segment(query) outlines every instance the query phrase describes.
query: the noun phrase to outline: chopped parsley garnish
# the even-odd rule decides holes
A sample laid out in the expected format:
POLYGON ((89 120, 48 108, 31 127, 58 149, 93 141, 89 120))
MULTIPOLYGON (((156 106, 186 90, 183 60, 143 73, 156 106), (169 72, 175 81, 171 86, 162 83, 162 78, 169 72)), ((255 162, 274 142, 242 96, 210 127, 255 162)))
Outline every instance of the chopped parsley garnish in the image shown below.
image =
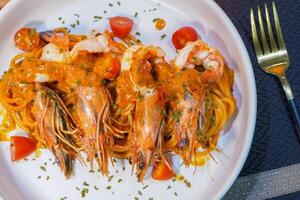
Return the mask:
POLYGON ((164 34, 161 36, 161 40, 163 40, 166 36, 166 34, 164 34))
POLYGON ((109 82, 105 79, 104 80, 103 78, 102 83, 105 87, 108 83, 109 82))
POLYGON ((98 190, 100 189, 96 186, 94 186, 95 191, 96 190, 98 190))
POLYGON ((74 16, 78 17, 79 19, 80 15, 75 13, 74 16))
POLYGON ((122 182, 123 180, 122 179, 118 179, 118 183, 122 182))
POLYGON ((173 113, 173 118, 177 124, 180 120, 180 118, 181 114, 179 110, 175 110, 173 113))
POLYGON ((78 79, 76 82, 77 85, 80 85, 81 83, 80 79, 79 81, 78 79))
POLYGON ((138 189, 138 194, 142 196, 143 195, 141 191, 139 190, 138 189))
POLYGON ((78 20, 76 20, 77 27, 78 26, 80 25, 80 21, 78 20))
POLYGON ((71 27, 74 28, 76 27, 76 24, 70 24, 71 27))
POLYGON ((150 186, 148 185, 147 185, 143 187, 143 191, 144 190, 150 186))
POLYGON ((101 16, 94 16, 94 22, 100 21, 103 17, 101 16))
POLYGON ((37 179, 41 179, 41 176, 38 176, 37 179))
POLYGON ((89 187, 89 185, 85 180, 83 183, 84 186, 89 187))
POLYGON ((159 20, 159 18, 155 18, 152 20, 153 22, 154 23, 159 20))
POLYGON ((58 17, 58 20, 61 21, 62 19, 62 17, 58 17))
POLYGON ((108 182, 109 182, 113 179, 113 175, 111 175, 110 177, 109 175, 108 182))
POLYGON ((88 194, 89 190, 88 188, 83 188, 81 192, 81 197, 83 198, 88 194))
POLYGON ((139 198, 138 197, 134 197, 134 200, 139 200, 139 198))
POLYGON ((144 96, 139 93, 137 97, 139 101, 143 100, 144 96))
POLYGON ((184 182, 186 185, 186 187, 191 188, 191 184, 188 180, 184 180, 184 182))
POLYGON ((111 3, 107 4, 111 7, 113 7, 113 4, 111 3))
POLYGON ((134 18, 135 17, 139 16, 138 15, 138 12, 135 12, 134 18))
POLYGON ((151 198, 147 199, 149 200, 153 200, 152 196, 151 198))
POLYGON ((79 187, 75 187, 76 190, 80 191, 80 188, 79 187))
POLYGON ((32 28, 31 30, 30 28, 29 35, 32 36, 37 32, 36 29, 37 28, 32 28))
POLYGON ((109 185, 105 188, 108 190, 111 190, 112 187, 109 185))
POLYGON ((141 35, 140 32, 136 32, 135 35, 140 36, 141 35))
POLYGON ((46 168, 43 166, 42 166, 39 168, 43 171, 46 171, 46 168))
POLYGON ((171 187, 172 186, 168 185, 167 190, 171 189, 171 187))
POLYGON ((67 198, 68 197, 64 197, 60 198, 60 200, 66 200, 67 198))
POLYGON ((118 6, 122 6, 121 5, 120 1, 117 1, 118 6))
POLYGON ((178 196, 177 192, 174 192, 174 195, 177 196, 178 196))
POLYGON ((107 10, 104 10, 103 13, 106 14, 107 12, 107 10))
POLYGON ((49 180, 50 178, 50 176, 48 176, 47 175, 46 180, 49 180))
POLYGON ((125 171, 125 167, 123 165, 122 170, 125 171))

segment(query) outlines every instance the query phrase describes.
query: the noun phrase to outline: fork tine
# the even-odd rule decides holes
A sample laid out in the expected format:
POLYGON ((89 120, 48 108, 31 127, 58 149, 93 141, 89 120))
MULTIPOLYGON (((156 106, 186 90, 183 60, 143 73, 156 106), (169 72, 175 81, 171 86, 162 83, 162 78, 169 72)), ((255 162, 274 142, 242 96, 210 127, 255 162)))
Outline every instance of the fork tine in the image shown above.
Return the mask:
POLYGON ((268 8, 266 3, 265 6, 265 11, 267 23, 269 38, 270 38, 271 48, 272 52, 274 52, 278 50, 277 46, 275 41, 273 32, 270 18, 268 8))
POLYGON ((274 1, 272 1, 272 4, 274 16, 275 25, 276 29, 278 42, 279 46, 279 48, 283 50, 284 49, 286 49, 282 32, 282 30, 278 14, 276 6, 274 1))
POLYGON ((270 49, 267 43, 266 35, 265 34, 264 25, 261 12, 260 6, 258 6, 258 12, 259 24, 260 28, 261 38, 262 41, 264 54, 266 54, 270 53, 270 49))
POLYGON ((260 43, 258 37, 256 25, 254 15, 253 9, 251 9, 250 18, 251 18, 251 22, 252 36, 254 46, 255 50, 257 56, 261 56, 263 55, 262 52, 260 43))

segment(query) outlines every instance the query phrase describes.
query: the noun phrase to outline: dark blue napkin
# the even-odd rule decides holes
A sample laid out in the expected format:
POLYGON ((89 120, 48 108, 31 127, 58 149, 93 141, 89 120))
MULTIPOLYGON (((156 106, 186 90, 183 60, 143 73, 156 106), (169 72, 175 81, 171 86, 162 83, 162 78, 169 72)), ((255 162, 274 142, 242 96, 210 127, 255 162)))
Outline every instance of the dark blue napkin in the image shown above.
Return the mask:
MULTIPOLYGON (((245 1, 241 0, 215 0, 223 9, 231 19, 239 32, 248 50, 252 62, 256 80, 258 100, 258 107, 256 127, 253 143, 250 153, 240 176, 244 176, 290 165, 300 163, 300 145, 297 139, 296 130, 293 124, 292 116, 288 108, 288 103, 280 83, 277 78, 266 74, 261 70, 257 62, 252 45, 249 12, 251 7, 257 9, 258 4, 264 6, 265 1, 270 6, 271 0, 249 0, 245 1)), ((300 0, 277 0, 276 2, 280 18, 286 44, 289 52, 291 63, 290 67, 287 73, 288 78, 292 87, 298 108, 300 109, 300 0)), ((300 193, 298 193, 278 198, 279 199, 300 199, 300 193)))

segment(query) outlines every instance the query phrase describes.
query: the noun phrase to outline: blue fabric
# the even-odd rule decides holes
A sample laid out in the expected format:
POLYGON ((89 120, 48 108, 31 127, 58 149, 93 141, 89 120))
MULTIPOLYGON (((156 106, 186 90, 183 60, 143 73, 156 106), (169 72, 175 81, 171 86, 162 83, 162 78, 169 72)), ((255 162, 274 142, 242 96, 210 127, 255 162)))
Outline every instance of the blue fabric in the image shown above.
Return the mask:
MULTIPOLYGON (((300 145, 296 134, 296 130, 294 126, 292 116, 289 110, 289 105, 281 86, 280 82, 274 77, 263 72, 258 65, 254 52, 252 44, 249 14, 251 7, 257 9, 257 4, 263 6, 266 1, 271 9, 271 0, 215 0, 223 9, 231 19, 239 32, 248 50, 253 66, 257 85, 258 99, 258 109, 256 127, 253 143, 250 153, 240 176, 244 176, 286 166, 293 164, 300 163, 300 145)), ((300 0, 277 0, 276 3, 280 18, 286 45, 289 51, 291 64, 287 74, 291 86, 293 90, 297 106, 300 110, 300 0)), ((291 199, 300 199, 300 193, 291 194, 291 199)))

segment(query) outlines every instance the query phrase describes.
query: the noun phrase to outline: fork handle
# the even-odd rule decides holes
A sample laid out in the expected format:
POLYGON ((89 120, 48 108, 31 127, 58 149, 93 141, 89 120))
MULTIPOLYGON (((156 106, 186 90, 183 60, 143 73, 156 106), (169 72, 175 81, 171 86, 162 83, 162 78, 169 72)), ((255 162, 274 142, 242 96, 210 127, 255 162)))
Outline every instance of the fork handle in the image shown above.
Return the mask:
POLYGON ((300 141, 300 115, 299 115, 295 100, 290 86, 288 81, 286 77, 287 76, 284 76, 280 78, 281 81, 285 92, 288 100, 290 109, 292 113, 293 118, 296 128, 299 141, 300 141))

